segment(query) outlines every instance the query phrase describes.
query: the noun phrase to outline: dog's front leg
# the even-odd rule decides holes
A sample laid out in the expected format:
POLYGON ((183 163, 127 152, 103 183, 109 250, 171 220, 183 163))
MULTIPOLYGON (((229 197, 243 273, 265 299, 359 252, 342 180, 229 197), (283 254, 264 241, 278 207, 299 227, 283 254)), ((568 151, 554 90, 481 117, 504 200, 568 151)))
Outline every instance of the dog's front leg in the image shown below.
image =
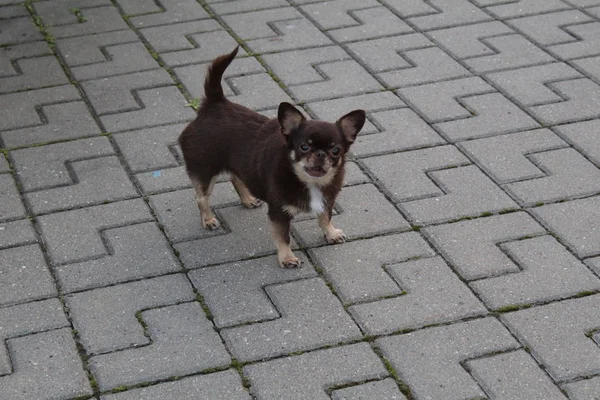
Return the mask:
POLYGON ((320 228, 322 229, 327 241, 330 243, 341 243, 345 242, 347 237, 342 230, 334 227, 331 222, 332 211, 331 207, 328 207, 325 213, 318 214, 318 223, 320 228))
POLYGON ((300 266, 301 262, 293 253, 290 247, 290 224, 291 218, 282 211, 280 210, 273 210, 271 207, 268 214, 270 219, 273 235, 277 249, 279 263, 282 268, 295 268, 300 266))

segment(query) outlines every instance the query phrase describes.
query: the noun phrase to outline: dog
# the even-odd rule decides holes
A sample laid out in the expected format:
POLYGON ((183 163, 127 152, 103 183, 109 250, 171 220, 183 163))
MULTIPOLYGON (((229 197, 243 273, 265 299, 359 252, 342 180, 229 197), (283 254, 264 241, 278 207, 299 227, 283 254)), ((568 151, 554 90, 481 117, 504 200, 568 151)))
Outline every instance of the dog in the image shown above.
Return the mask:
POLYGON ((277 119, 270 119, 225 98, 221 84, 223 73, 238 53, 239 45, 229 54, 219 56, 209 66, 204 84, 205 94, 195 120, 184 129, 179 139, 187 173, 196 192, 196 201, 201 212, 202 224, 205 229, 212 230, 219 228, 219 222, 209 206, 209 200, 217 175, 227 171, 243 205, 248 208, 257 207, 266 202, 280 265, 285 268, 300 267, 300 261, 290 249, 290 223, 297 212, 311 212, 317 214, 318 224, 329 243, 343 243, 346 239, 345 233, 331 224, 332 211, 335 200, 342 187, 346 154, 365 122, 365 110, 355 110, 343 116, 334 123, 316 120, 307 120, 301 112, 288 102, 279 104, 277 119))

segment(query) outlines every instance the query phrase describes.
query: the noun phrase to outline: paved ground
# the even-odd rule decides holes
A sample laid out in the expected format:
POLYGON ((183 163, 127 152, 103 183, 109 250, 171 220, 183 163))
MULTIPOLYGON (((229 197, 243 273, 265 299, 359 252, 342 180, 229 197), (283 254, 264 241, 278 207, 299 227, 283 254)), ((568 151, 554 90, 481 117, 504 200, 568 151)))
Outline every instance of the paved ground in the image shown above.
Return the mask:
POLYGON ((0 399, 400 399, 559 399, 600 400, 600 0, 211 0, 53 0, 22 3, 0 0, 0 263, 0 399), (276 264, 265 212, 241 207, 229 182, 217 183, 213 204, 224 228, 217 232, 204 232, 174 139, 193 116, 207 62, 239 42, 244 49, 226 74, 230 98, 272 116, 280 101, 294 101, 313 117, 332 120, 355 108, 367 109, 369 122, 356 144, 335 219, 352 240, 344 245, 325 245, 313 220, 303 218, 294 224, 293 237, 305 264, 299 270, 281 270, 276 264))

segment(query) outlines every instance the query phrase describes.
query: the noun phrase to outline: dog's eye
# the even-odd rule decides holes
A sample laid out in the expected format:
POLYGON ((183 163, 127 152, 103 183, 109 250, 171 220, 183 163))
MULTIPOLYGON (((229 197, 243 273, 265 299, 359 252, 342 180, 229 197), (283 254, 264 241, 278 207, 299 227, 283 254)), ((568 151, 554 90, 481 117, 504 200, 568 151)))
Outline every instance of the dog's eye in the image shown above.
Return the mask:
POLYGON ((340 155, 341 149, 339 147, 335 147, 331 149, 331 154, 335 156, 336 156, 340 155))
POLYGON ((299 146, 299 147, 302 152, 308 152, 310 150, 310 146, 308 144, 304 143, 299 146))

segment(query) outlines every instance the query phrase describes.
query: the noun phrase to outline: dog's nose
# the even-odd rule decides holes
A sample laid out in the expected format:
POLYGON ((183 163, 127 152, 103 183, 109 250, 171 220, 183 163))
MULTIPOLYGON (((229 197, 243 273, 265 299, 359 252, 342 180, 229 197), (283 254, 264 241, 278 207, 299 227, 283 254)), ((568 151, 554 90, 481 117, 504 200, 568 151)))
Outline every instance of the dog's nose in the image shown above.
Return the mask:
POLYGON ((316 153, 317 158, 325 158, 326 154, 323 150, 318 150, 316 153))

